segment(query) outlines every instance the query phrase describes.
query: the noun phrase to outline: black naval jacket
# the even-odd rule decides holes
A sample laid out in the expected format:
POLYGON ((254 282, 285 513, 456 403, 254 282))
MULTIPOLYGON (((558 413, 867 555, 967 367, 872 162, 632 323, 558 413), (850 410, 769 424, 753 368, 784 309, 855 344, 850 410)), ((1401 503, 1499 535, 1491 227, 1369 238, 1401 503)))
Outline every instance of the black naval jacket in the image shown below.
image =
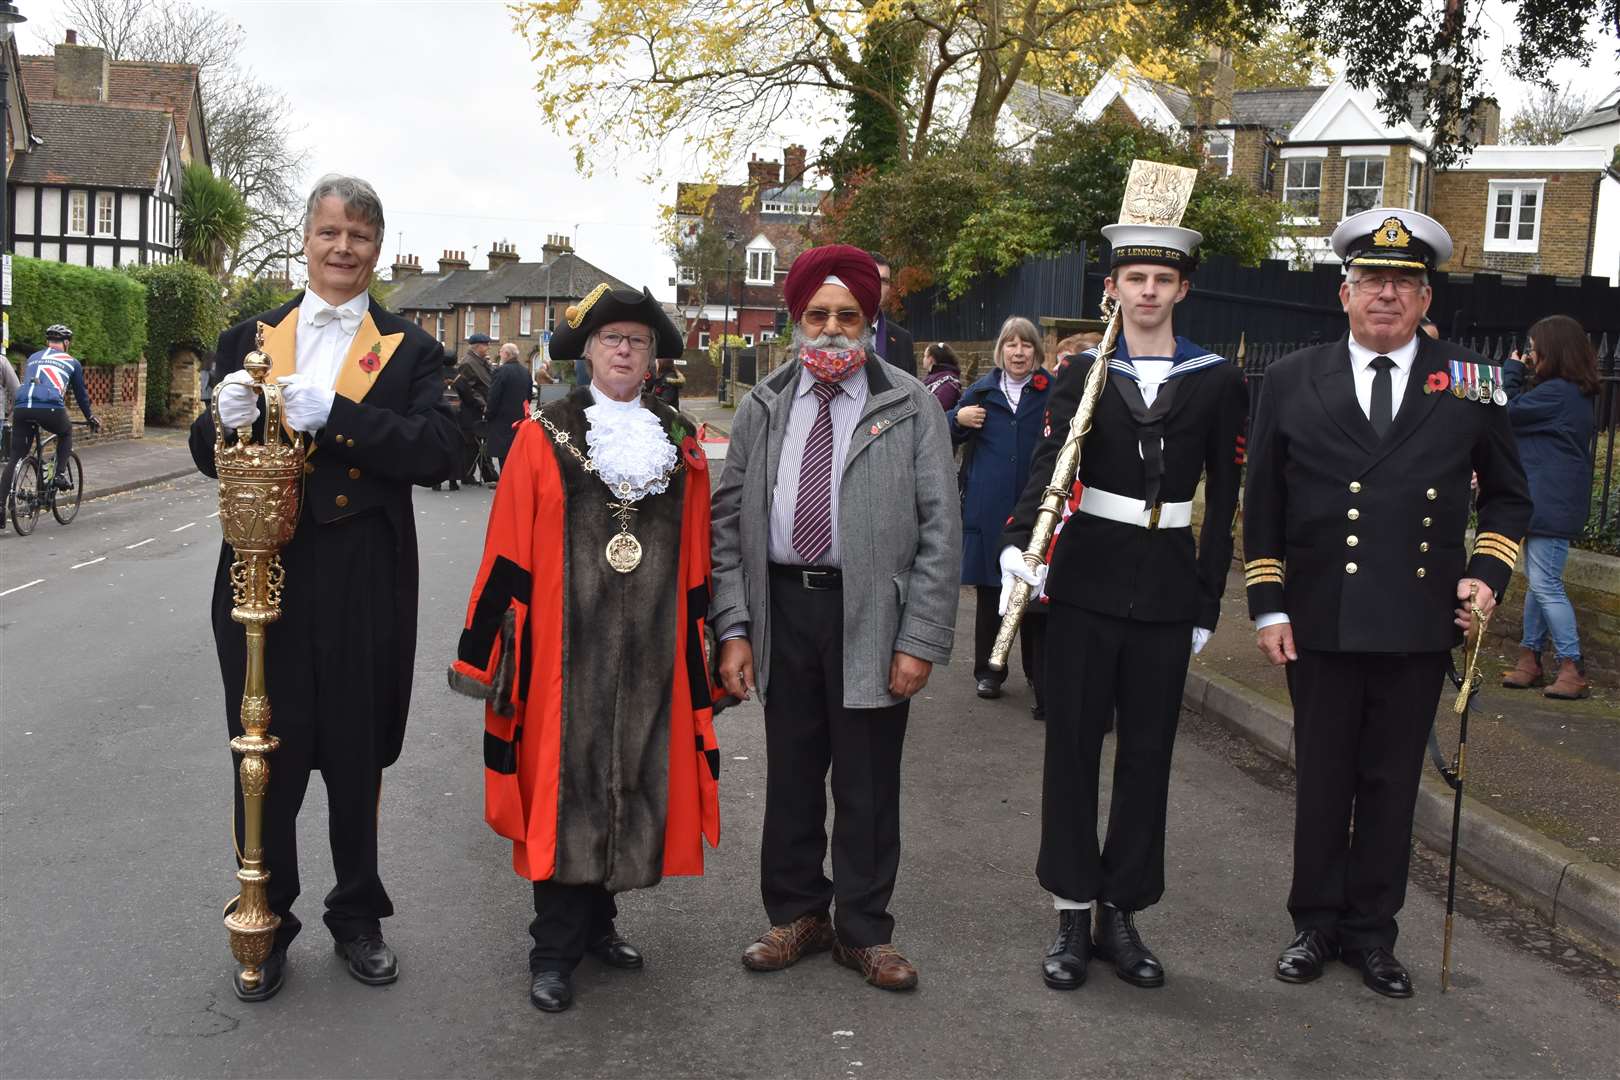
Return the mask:
MULTIPOLYGON (((331 524, 374 510, 385 514, 395 538, 395 583, 400 620, 398 670, 402 702, 409 703, 414 657, 419 570, 411 484, 430 485, 450 478, 458 465, 460 439, 453 419, 443 403, 442 347, 415 324, 391 314, 373 299, 368 310, 376 335, 363 323, 352 349, 369 349, 373 341, 390 346, 394 335, 402 335, 360 402, 337 393, 325 428, 316 435, 307 462, 299 529, 331 524)), ((243 357, 253 348, 257 322, 275 326, 297 318, 302 292, 281 307, 225 330, 218 342, 213 384, 242 367, 243 357)), ((204 411, 191 427, 190 449, 202 473, 215 478, 215 429, 210 411, 204 411)), ((215 611, 229 612, 231 548, 223 543, 215 587, 215 611)), ((403 709, 394 730, 384 733, 384 765, 396 759, 403 736, 403 709)), ((297 357, 272 357, 295 366, 297 357)))
POLYGON ((1476 577, 1500 596, 1506 589, 1532 509, 1506 408, 1424 390, 1432 373, 1449 373, 1448 361, 1486 362, 1468 349, 1419 334, 1417 353, 1392 426, 1380 442, 1356 399, 1347 335, 1336 342, 1298 350, 1269 366, 1248 443, 1248 476, 1244 510, 1244 542, 1250 615, 1287 613, 1297 647, 1321 651, 1395 653, 1447 651, 1462 640, 1453 622, 1458 579, 1476 577), (1479 475, 1477 536, 1471 555, 1464 547, 1471 506, 1471 471, 1479 475))
MULTIPOLYGON (((1175 387, 1163 420, 1163 470, 1157 502, 1192 501, 1201 478, 1205 478, 1205 514, 1196 550, 1190 528, 1152 530, 1076 512, 1064 524, 1052 555, 1045 593, 1052 600, 1116 617, 1149 622, 1184 622, 1214 630, 1233 552, 1233 534, 1241 474, 1239 443, 1247 413, 1247 393, 1241 369, 1224 362, 1172 379, 1159 392, 1175 387)), ((1086 486, 1137 499, 1147 499, 1147 475, 1139 440, 1139 426, 1127 405, 1116 375, 1103 388, 1082 453, 1078 479, 1086 486)), ((1096 354, 1088 350, 1058 375, 1049 405, 1047 430, 1032 459, 1029 481, 1002 536, 1001 545, 1023 548, 1029 543, 1037 510, 1096 354)), ((1179 338, 1178 360, 1190 344, 1179 338)))

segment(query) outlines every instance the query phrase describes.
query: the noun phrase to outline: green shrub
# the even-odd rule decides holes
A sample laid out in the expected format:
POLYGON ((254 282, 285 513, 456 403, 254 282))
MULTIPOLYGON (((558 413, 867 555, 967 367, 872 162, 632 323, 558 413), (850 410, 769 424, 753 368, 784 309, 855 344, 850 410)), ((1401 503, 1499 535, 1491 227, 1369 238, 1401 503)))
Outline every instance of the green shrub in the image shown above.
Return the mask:
POLYGON ((74 333, 71 351, 83 364, 109 366, 139 361, 148 341, 148 315, 144 287, 121 272, 23 257, 13 257, 14 303, 11 312, 11 340, 16 350, 27 355, 45 346, 44 329, 54 323, 65 323, 74 333))
POLYGON ((238 278, 233 281, 227 305, 226 326, 234 326, 250 318, 278 308, 298 294, 299 290, 276 281, 262 278, 238 278))
POLYGON ((128 268, 129 276, 144 285, 147 305, 146 317, 150 335, 148 354, 146 414, 149 420, 160 422, 166 419, 170 374, 169 362, 178 351, 188 350, 204 358, 211 353, 225 325, 225 306, 219 282, 200 267, 183 261, 128 268))

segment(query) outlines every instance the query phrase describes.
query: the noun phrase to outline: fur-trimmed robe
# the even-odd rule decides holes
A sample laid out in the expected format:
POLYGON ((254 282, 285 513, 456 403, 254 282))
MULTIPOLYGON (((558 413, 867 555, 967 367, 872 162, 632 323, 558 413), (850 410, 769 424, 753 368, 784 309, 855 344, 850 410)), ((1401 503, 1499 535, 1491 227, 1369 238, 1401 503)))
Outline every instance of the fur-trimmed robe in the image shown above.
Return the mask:
MULTIPOLYGON (((491 510, 483 557, 450 679, 453 688, 487 700, 485 735, 486 819, 497 832, 514 841, 514 870, 526 879, 602 885, 613 892, 656 884, 662 876, 702 874, 702 838, 718 844, 718 748, 712 725, 712 690, 702 644, 709 594, 709 480, 705 455, 690 435, 696 426, 660 402, 641 398, 681 449, 668 491, 636 501, 630 528, 642 546, 642 562, 626 575, 607 564, 605 549, 620 526, 607 504, 616 501, 604 483, 534 420, 520 423, 491 510)), ((584 386, 541 411, 583 453, 587 453, 585 409, 594 401, 584 386)))

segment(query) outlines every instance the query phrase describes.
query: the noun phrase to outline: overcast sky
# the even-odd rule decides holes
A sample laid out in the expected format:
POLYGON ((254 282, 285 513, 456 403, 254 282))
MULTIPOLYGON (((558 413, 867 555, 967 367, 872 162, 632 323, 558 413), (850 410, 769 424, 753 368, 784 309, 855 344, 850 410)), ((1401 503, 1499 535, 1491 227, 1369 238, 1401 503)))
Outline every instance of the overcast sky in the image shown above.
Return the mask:
MULTIPOLYGON (((578 254, 620 278, 670 300, 673 265, 657 235, 660 206, 673 201, 675 180, 695 171, 672 152, 666 156, 662 178, 646 181, 655 163, 647 153, 628 150, 587 179, 575 172, 569 145, 541 122, 533 91, 534 67, 500 0, 201 0, 240 23, 247 39, 244 61, 259 77, 284 92, 296 111, 312 166, 308 180, 325 171, 353 172, 374 182, 384 200, 388 221, 384 264, 399 251, 416 254, 429 269, 444 248, 462 249, 481 268, 493 241, 510 240, 525 259, 537 259, 545 235, 558 232, 574 237, 578 254)), ((1603 36, 1589 69, 1563 64, 1554 73, 1558 80, 1596 99, 1619 82, 1613 34, 1603 36)), ((58 13, 54 0, 18 0, 29 21, 19 36, 25 52, 48 52, 58 13)), ((780 146, 797 139, 814 147, 823 134, 800 130, 763 135, 751 152, 780 160, 780 146)), ((1505 120, 1523 99, 1523 83, 1496 84, 1505 120)), ((1487 0, 1484 18, 1491 27, 1511 26, 1506 0, 1487 0)))

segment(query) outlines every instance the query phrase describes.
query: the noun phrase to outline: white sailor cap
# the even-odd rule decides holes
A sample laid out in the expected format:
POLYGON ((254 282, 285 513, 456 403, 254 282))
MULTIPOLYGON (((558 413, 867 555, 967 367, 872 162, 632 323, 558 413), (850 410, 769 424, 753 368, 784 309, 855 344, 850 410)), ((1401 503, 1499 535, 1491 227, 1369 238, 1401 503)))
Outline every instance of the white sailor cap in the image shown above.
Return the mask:
POLYGON ((1198 264, 1196 249, 1202 239, 1202 234, 1195 230, 1175 226, 1148 224, 1116 224, 1105 225, 1101 231, 1111 246, 1111 269, 1125 264, 1146 262, 1169 266, 1185 272, 1193 270, 1198 264))
POLYGON ((1347 266, 1362 266, 1429 271, 1449 259, 1454 245, 1447 231, 1435 218, 1409 209, 1378 207, 1359 212, 1344 219, 1332 233, 1331 248, 1347 266))

